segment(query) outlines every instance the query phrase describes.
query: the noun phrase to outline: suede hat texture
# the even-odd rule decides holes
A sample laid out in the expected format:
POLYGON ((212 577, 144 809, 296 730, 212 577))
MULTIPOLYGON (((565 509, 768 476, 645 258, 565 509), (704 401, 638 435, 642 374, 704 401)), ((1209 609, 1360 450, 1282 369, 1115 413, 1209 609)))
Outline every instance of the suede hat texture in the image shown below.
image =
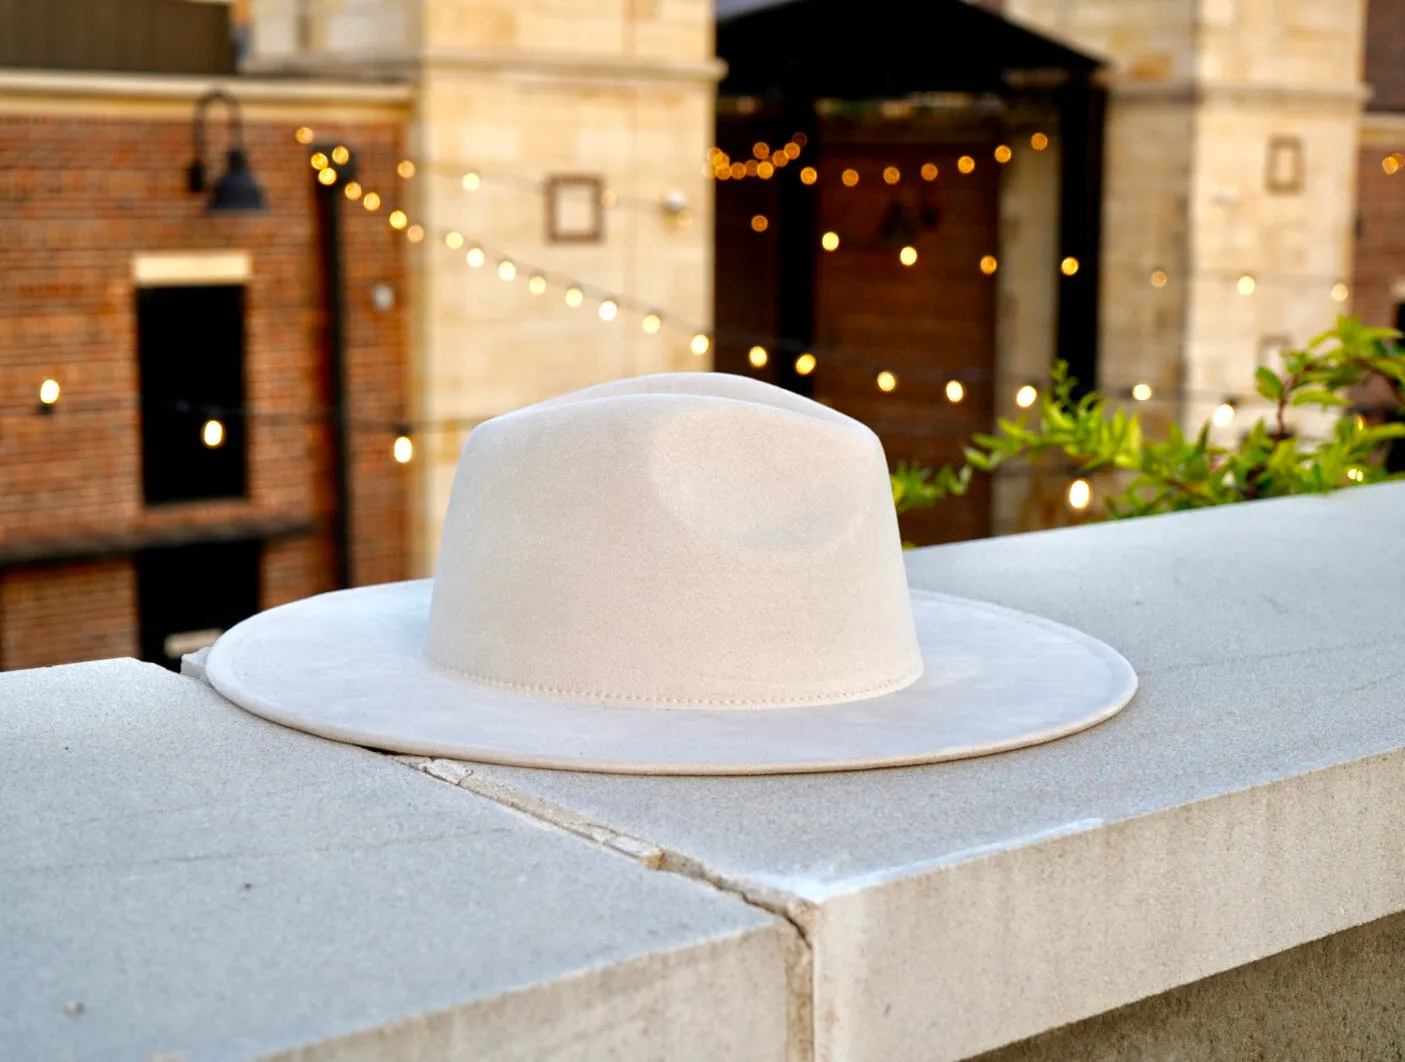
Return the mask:
POLYGON ((205 663, 211 684, 233 702, 268 719, 330 738, 391 751, 536 767, 628 773, 738 774, 844 770, 961 758, 1035 744, 1084 729, 1115 714, 1132 697, 1137 681, 1129 664, 1107 645, 1062 625, 994 606, 908 588, 884 452, 870 428, 788 391, 737 375, 680 372, 596 386, 489 420, 473 430, 461 455, 446 516, 435 578, 323 594, 258 614, 221 636, 205 663))

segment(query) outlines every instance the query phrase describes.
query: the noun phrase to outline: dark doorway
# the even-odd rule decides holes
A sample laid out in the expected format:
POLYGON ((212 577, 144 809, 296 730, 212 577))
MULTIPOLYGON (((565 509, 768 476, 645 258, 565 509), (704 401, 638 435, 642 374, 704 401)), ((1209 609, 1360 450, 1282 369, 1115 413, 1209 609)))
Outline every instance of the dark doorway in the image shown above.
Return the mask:
POLYGON ((211 499, 244 497, 247 491, 246 429, 244 416, 245 294, 244 286, 150 287, 137 291, 137 312, 141 395, 144 498, 148 505, 211 499))
POLYGON ((198 544, 141 551, 136 556, 141 653, 142 659, 179 670, 180 656, 212 642, 215 636, 259 610, 261 545, 257 540, 198 544))

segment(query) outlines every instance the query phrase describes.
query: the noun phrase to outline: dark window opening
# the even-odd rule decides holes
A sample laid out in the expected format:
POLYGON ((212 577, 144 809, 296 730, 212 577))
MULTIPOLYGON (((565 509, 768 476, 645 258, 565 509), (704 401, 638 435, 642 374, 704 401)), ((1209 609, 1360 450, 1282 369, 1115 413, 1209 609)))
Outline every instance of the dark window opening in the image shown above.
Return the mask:
POLYGON ((244 416, 245 294, 244 286, 150 287, 138 290, 137 305, 142 421, 143 487, 146 504, 155 505, 175 502, 244 497, 247 491, 246 433, 244 416))
POLYGON ((140 551, 136 558, 141 653, 142 659, 178 670, 181 656, 211 643, 217 635, 259 610, 261 543, 254 541, 197 544, 140 551))

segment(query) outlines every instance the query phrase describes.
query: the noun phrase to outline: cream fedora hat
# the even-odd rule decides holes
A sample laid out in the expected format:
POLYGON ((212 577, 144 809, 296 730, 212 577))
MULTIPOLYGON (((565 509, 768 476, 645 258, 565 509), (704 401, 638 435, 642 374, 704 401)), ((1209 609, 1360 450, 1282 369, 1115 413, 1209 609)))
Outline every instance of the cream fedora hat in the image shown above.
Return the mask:
POLYGON ((490 420, 472 431, 456 470, 435 578, 324 594, 257 614, 220 637, 205 663, 211 684, 233 702, 270 720, 336 740, 398 752, 536 767, 625 773, 738 774, 846 770, 969 757, 1048 741, 1106 720, 1130 700, 1137 681, 1129 664, 1106 644, 1064 626, 1007 609, 908 588, 884 452, 869 428, 816 402, 747 378, 710 372, 642 377, 586 389, 490 420))

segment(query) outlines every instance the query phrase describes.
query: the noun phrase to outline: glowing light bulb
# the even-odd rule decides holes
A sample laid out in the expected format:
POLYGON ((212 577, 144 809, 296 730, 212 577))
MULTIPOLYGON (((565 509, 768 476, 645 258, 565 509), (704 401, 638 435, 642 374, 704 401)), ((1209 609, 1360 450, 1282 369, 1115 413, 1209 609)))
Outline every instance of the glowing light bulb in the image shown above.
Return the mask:
POLYGON ((598 314, 601 320, 607 322, 613 321, 618 316, 618 304, 611 299, 605 299, 600 304, 598 308, 598 314))
POLYGON ((883 178, 886 184, 893 185, 899 183, 901 176, 899 169, 893 166, 888 166, 883 171, 883 178))
POLYGON ((753 153, 756 159, 761 160, 767 159, 771 152, 769 146, 764 142, 759 141, 753 145, 753 153))
POLYGON ((328 167, 330 162, 326 154, 318 152, 310 156, 310 163, 313 169, 320 171, 328 167))
POLYGON ((709 338, 704 334, 699 333, 693 336, 690 343, 690 349, 693 354, 700 356, 706 354, 710 348, 711 344, 709 338))
POLYGON ((354 201, 360 198, 363 193, 363 188, 358 182, 352 181, 344 187, 344 193, 347 199, 354 201))
POLYGON ((763 215, 759 214, 753 216, 750 223, 752 230, 758 233, 764 232, 768 227, 768 219, 763 215))
POLYGON ((1392 175, 1398 171, 1401 167, 1400 161, 1393 155, 1384 158, 1381 163, 1384 172, 1388 175, 1392 175))
POLYGON ((837 233, 830 231, 824 233, 821 239, 821 246, 826 251, 836 251, 840 244, 840 238, 837 233))
POLYGON ((1060 265, 1060 269, 1063 275, 1070 277, 1074 276, 1079 270, 1080 264, 1077 258, 1069 256, 1063 259, 1060 265))
POLYGON ((796 134, 796 138, 786 144, 783 149, 784 154, 791 159, 795 159, 800 155, 804 142, 803 138, 805 134, 796 134))
POLYGON ((413 441, 407 436, 401 435, 394 440, 392 451, 393 457, 396 462, 402 464, 407 464, 413 459, 414 449, 413 441))
POLYGON ((338 165, 344 165, 349 161, 350 155, 349 150, 344 146, 338 145, 333 150, 331 154, 332 161, 338 165))
POLYGON ((1212 413, 1211 419, 1214 426, 1220 428, 1228 427, 1234 420, 1237 412, 1235 406, 1232 402, 1227 401, 1216 406, 1212 413))
POLYGON ((816 367, 817 361, 813 354, 806 352, 797 357, 795 361, 794 366, 796 373, 802 376, 806 376, 812 373, 816 367))
POLYGON ((1143 382, 1134 385, 1131 392, 1132 396, 1136 401, 1143 402, 1150 400, 1153 394, 1153 390, 1149 384, 1143 382))
POLYGON ((655 334, 660 330, 662 323, 661 317, 656 313, 649 313, 641 320, 641 328, 647 334, 655 334))
MULTIPOLYGON (((758 164, 757 171, 757 176, 762 179, 768 179, 772 177, 776 169, 770 161, 765 161, 758 164)), ((785 158, 783 154, 778 157, 785 158)))
POLYGON ((1343 303, 1348 299, 1350 292, 1348 286, 1344 283, 1339 282, 1332 287, 1331 292, 1331 296, 1333 300, 1339 303, 1343 303))
POLYGON ((478 269, 485 263, 486 257, 485 253, 482 248, 476 246, 469 249, 466 253, 466 262, 472 268, 478 269))
POLYGON ((1166 287, 1168 280, 1168 275, 1163 271, 1158 269, 1152 272, 1149 279, 1152 286, 1159 289, 1166 287))
POLYGON ((479 175, 475 172, 470 171, 463 176, 461 183, 465 191, 472 192, 477 190, 481 183, 479 175))
POLYGON ((402 160, 397 166, 397 174, 403 179, 409 179, 414 177, 416 172, 416 166, 411 160, 402 160))
POLYGON ((39 389, 39 396, 40 402, 47 406, 51 406, 58 401, 61 393, 61 387, 57 381, 51 378, 43 380, 39 389))
POLYGON ((890 393, 895 389, 898 383, 897 378, 892 372, 885 370, 879 372, 875 379, 876 384, 879 390, 885 393, 890 393))
POLYGON ((381 198, 376 192, 368 192, 363 196, 362 203, 365 209, 370 212, 374 212, 378 210, 381 204, 381 198))
POLYGON ((445 243, 448 248, 452 250, 458 250, 462 248, 464 243, 464 237, 456 231, 452 231, 445 235, 445 243))
POLYGON ((732 179, 741 180, 747 176, 747 170, 745 164, 737 161, 730 166, 729 172, 732 179))
POLYGON ((533 295, 541 295, 546 291, 547 285, 546 278, 539 274, 531 276, 528 282, 528 290, 533 295))
POLYGON ((337 172, 334 168, 328 167, 319 171, 317 177, 318 181, 324 186, 330 186, 334 184, 338 178, 337 172))
POLYGON ((574 309, 580 307, 583 301, 583 293, 579 288, 571 287, 565 293, 564 300, 567 306, 574 309))
POLYGON ((1049 138, 1041 132, 1035 132, 1031 137, 1031 147, 1036 151, 1043 151, 1049 146, 1049 138))
POLYGON ((517 269, 515 264, 509 260, 503 260, 498 267, 498 275, 503 281, 508 282, 514 280, 517 274, 517 269))
POLYGON ((1038 397, 1038 389, 1032 385, 1027 384, 1020 387, 1017 391, 1015 397, 1016 405, 1021 408, 1028 408, 1034 404, 1038 397))
POLYGON ((957 380, 949 380, 945 386, 945 395, 948 401, 953 404, 959 403, 964 399, 965 391, 963 384, 957 380))
POLYGON ((1012 157, 1012 151, 1010 147, 1006 145, 999 145, 994 150, 994 157, 997 162, 1002 165, 1008 163, 1012 157))
POLYGON ((848 187, 853 187, 858 184, 860 178, 858 172, 851 168, 843 170, 841 177, 842 183, 848 187))
POLYGON ((1256 288, 1256 282, 1253 276, 1246 274, 1240 277, 1236 285, 1239 293, 1246 296, 1252 294, 1256 288))
POLYGON ((1081 478, 1073 481, 1070 485, 1067 492, 1067 501, 1070 507, 1076 511, 1083 511, 1089 506, 1092 496, 1091 486, 1086 480, 1081 478))
POLYGON ((412 243, 421 243, 425 237, 425 230, 420 224, 415 224, 410 226, 406 233, 408 240, 412 243))
POLYGON ((969 174, 973 172, 975 168, 975 161, 973 157, 966 155, 962 155, 958 160, 957 166, 959 171, 963 174, 969 174))
POLYGON ((223 424, 218 419, 211 419, 206 421, 202 427, 201 436, 202 442, 207 448, 214 449, 219 447, 224 443, 225 431, 223 424))
POLYGON ((904 266, 912 266, 917 261, 918 253, 915 248, 908 246, 904 246, 899 253, 899 257, 900 263, 904 266))
POLYGON ((398 231, 406 228, 409 222, 407 214, 402 210, 395 210, 389 216, 388 221, 391 227, 398 231))
POLYGON ((759 345, 756 345, 751 347, 748 353, 748 360, 751 366, 758 368, 764 367, 768 361, 768 353, 765 348, 759 345))
POLYGON ((991 255, 987 255, 980 258, 979 267, 982 273, 988 276, 994 274, 998 268, 998 262, 995 256, 991 255))
POLYGON ((923 165, 920 172, 923 179, 930 182, 936 179, 939 172, 938 168, 935 164, 928 162, 923 165))
POLYGON ((1358 483, 1364 481, 1364 473, 1360 468, 1352 467, 1347 470, 1346 476, 1350 481, 1358 483))
POLYGON ((306 145, 312 142, 314 138, 314 132, 310 127, 304 126, 297 129, 294 135, 296 142, 306 145))
POLYGON ((813 167, 806 166, 800 172, 800 179, 803 184, 808 185, 812 185, 817 182, 818 177, 817 170, 813 167))

